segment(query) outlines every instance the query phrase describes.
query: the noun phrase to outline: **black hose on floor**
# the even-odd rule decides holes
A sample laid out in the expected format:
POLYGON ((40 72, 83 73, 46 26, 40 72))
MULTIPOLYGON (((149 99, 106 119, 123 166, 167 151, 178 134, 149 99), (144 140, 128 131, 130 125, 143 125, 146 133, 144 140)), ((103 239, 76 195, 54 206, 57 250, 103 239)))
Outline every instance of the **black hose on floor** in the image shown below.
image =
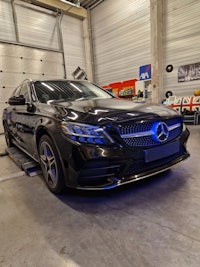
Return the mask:
POLYGON ((8 154, 8 152, 6 151, 4 152, 0 152, 0 157, 7 156, 8 154))

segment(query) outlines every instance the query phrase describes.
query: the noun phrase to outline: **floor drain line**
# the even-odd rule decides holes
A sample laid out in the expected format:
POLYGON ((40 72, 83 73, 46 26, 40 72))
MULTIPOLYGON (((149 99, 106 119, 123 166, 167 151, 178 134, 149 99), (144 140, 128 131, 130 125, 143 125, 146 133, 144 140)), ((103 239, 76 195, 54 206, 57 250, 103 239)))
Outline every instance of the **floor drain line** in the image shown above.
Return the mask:
POLYGON ((7 156, 8 154, 8 152, 6 151, 4 152, 0 152, 0 157, 7 156))
POLYGON ((0 182, 12 179, 17 178, 23 176, 25 176, 27 174, 23 171, 19 171, 21 172, 18 172, 5 176, 0 177, 0 182))

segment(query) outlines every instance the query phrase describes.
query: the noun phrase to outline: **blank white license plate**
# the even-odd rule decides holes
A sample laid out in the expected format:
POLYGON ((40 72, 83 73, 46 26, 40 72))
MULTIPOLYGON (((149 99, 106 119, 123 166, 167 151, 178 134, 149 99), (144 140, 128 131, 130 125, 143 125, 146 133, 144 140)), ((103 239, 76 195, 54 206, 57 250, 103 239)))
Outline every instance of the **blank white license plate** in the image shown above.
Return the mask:
POLYGON ((175 141, 175 142, 158 147, 146 150, 144 150, 145 160, 146 163, 161 159, 172 155, 178 153, 179 149, 180 149, 180 145, 178 141, 175 141))

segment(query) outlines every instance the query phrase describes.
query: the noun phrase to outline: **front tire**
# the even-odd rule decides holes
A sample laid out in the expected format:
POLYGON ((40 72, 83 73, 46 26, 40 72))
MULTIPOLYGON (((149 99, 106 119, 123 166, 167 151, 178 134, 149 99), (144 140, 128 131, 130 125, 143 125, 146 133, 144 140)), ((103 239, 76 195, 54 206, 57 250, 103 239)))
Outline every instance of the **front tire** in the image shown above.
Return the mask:
POLYGON ((39 149, 40 163, 43 175, 48 188, 52 192, 56 194, 61 194, 64 189, 65 185, 64 184, 64 178, 63 170, 60 158, 56 147, 52 140, 49 136, 45 135, 41 137, 39 144, 39 149))

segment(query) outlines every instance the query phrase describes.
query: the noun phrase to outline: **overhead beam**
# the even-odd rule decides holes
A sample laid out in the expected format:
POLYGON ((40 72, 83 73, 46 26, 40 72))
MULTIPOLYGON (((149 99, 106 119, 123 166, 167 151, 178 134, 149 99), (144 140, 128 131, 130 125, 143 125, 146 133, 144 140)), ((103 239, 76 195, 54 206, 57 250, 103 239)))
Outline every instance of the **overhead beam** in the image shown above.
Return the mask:
POLYGON ((48 7, 54 10, 60 10, 65 14, 82 19, 88 18, 87 17, 87 10, 81 7, 77 7, 69 4, 67 3, 62 2, 59 0, 22 0, 29 3, 35 4, 39 6, 48 7))

